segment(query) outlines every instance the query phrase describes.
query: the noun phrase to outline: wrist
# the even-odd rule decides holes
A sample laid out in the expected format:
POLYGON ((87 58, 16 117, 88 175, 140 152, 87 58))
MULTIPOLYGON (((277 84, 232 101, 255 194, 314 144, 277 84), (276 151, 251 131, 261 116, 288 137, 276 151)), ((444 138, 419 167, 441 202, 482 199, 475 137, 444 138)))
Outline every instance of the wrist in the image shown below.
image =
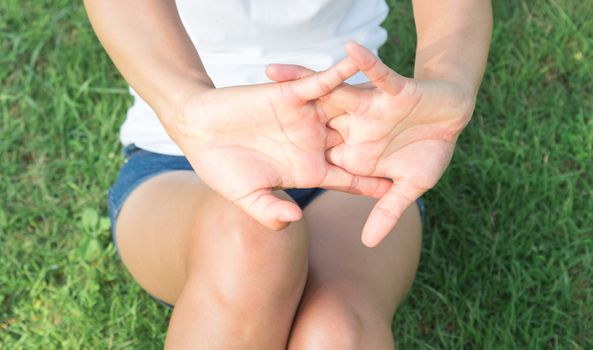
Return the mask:
POLYGON ((165 129, 171 138, 175 141, 185 133, 187 123, 185 110, 189 101, 206 92, 215 89, 213 83, 208 79, 193 79, 178 85, 177 89, 173 89, 162 97, 162 103, 160 108, 156 112, 165 129))
POLYGON ((462 91, 467 101, 475 102, 475 101, 479 87, 479 80, 474 78, 466 72, 463 72, 463 67, 455 64, 441 64, 437 67, 429 64, 425 64, 421 65, 416 65, 413 78, 423 80, 438 80, 450 82, 458 86, 462 91))
POLYGON ((455 105, 459 116, 467 120, 471 119, 476 102, 478 87, 472 84, 471 80, 460 78, 447 72, 442 74, 438 72, 430 70, 418 70, 417 68, 414 78, 425 82, 432 85, 441 87, 440 91, 447 92, 445 96, 451 99, 450 101, 455 101, 455 105))

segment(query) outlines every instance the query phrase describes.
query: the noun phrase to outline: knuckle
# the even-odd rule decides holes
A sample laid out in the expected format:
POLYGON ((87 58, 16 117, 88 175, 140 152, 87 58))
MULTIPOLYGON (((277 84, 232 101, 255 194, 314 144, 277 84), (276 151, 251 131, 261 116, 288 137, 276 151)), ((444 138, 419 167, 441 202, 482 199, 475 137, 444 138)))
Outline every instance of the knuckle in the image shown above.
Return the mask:
POLYGON ((356 175, 355 175, 353 176, 352 177, 351 182, 349 186, 348 192, 353 193, 362 193, 361 189, 360 188, 360 177, 356 175))
POLYGON ((385 69, 378 73, 377 77, 373 80, 376 82, 381 83, 388 81, 390 77, 391 73, 388 69, 385 69))
POLYGON ((362 66, 361 68, 364 70, 371 70, 377 68, 378 64, 382 62, 375 56, 373 55, 368 55, 363 59, 362 66))
POLYGON ((322 92, 325 94, 326 94, 332 91, 332 89, 330 85, 326 82, 324 81, 323 76, 321 73, 317 73, 314 75, 315 79, 315 80, 321 92, 322 92))
POLYGON ((400 216, 399 213, 391 208, 387 208, 384 206, 379 205, 379 206, 376 207, 376 210, 382 215, 390 219, 395 221, 399 219, 400 216))
POLYGON ((349 75, 348 73, 344 71, 344 70, 341 66, 337 65, 336 65, 333 70, 336 76, 336 77, 339 81, 343 81, 347 79, 349 75))

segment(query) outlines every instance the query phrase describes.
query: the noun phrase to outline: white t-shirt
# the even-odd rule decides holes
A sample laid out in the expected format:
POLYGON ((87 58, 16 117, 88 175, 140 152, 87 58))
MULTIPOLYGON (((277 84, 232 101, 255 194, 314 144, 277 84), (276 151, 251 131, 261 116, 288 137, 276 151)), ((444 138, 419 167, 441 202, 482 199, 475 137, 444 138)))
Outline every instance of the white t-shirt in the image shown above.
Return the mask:
MULTIPOLYGON (((344 57, 344 45, 349 40, 353 40, 375 52, 386 40, 386 32, 380 25, 387 16, 388 8, 384 0, 176 0, 177 6, 184 26, 197 49, 208 74, 217 87, 256 84, 270 81, 265 76, 265 67, 271 63, 285 63, 298 64, 317 71, 327 69, 344 57)), ((124 146, 133 143, 144 149, 163 154, 182 155, 181 151, 165 132, 153 109, 130 88, 131 93, 134 97, 134 104, 129 110, 120 131, 120 138, 124 146)), ((360 73, 349 80, 350 83, 364 82, 366 78, 360 73)))

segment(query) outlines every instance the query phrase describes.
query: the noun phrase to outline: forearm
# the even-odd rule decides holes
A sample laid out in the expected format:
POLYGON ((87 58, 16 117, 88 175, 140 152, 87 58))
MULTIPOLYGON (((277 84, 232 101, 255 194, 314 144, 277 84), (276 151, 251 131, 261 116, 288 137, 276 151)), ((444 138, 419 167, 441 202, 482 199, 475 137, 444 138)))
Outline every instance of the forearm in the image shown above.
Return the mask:
POLYGON ((415 78, 422 79, 439 79, 452 81, 458 83, 471 98, 475 98, 482 78, 487 58, 492 28, 492 12, 490 0, 444 0, 440 1, 424 0, 414 0, 413 4, 417 33, 417 45, 415 69, 415 78))
POLYGON ((98 37, 111 58, 121 73, 132 87, 142 96, 157 113, 163 124, 169 123, 176 118, 183 103, 194 92, 212 87, 212 84, 190 39, 182 24, 174 0, 84 0, 85 5, 89 18, 98 37))

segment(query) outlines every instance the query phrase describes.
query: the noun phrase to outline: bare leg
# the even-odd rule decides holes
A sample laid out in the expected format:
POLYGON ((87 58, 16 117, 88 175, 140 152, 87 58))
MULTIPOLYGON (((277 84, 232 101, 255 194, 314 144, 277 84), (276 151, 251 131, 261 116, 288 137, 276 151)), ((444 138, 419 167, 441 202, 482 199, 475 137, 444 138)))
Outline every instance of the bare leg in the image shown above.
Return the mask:
POLYGON ((175 306, 167 334, 166 349, 285 349, 292 321, 306 280, 308 235, 304 222, 296 223, 279 232, 266 229, 206 186, 194 172, 178 171, 156 176, 139 186, 126 201, 117 223, 117 241, 123 261, 133 276, 148 292, 175 306))
POLYGON ((410 207, 402 217, 398 225, 378 247, 371 249, 364 246, 360 240, 362 227, 375 201, 369 198, 330 191, 322 195, 304 210, 311 234, 311 239, 309 275, 302 300, 294 322, 289 343, 289 350, 304 349, 373 349, 378 350, 394 348, 391 326, 392 319, 397 307, 411 286, 418 264, 421 240, 421 225, 417 205, 410 207))

